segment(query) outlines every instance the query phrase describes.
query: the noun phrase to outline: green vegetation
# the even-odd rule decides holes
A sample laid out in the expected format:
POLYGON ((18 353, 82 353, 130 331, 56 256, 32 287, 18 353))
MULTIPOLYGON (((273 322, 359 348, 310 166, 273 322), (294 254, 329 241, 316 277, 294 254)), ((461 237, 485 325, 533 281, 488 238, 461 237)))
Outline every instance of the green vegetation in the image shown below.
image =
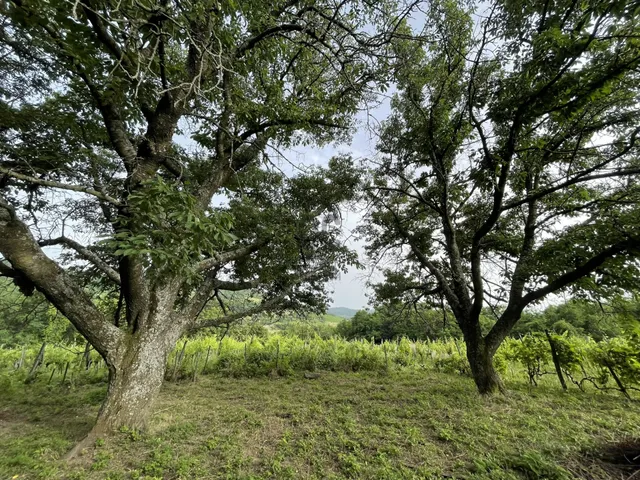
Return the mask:
MULTIPOLYGON (((532 333, 542 333, 548 330, 555 333, 586 336, 599 340, 616 337, 626 332, 640 331, 640 302, 637 297, 627 298, 619 297, 607 303, 598 303, 580 299, 574 299, 564 303, 550 306, 543 310, 524 312, 521 319, 515 326, 510 335, 516 337, 532 333)), ((424 306, 408 306, 398 302, 388 304, 383 304, 371 311, 360 310, 351 320, 344 320, 337 326, 337 332, 346 339, 391 340, 406 337, 413 339, 428 340, 447 338, 463 338, 462 333, 451 310, 424 306)), ((486 333, 494 326, 501 312, 500 308, 493 310, 487 309, 482 310, 479 320, 482 331, 486 333)))
POLYGON ((343 307, 332 307, 328 309, 328 313, 338 317, 345 318, 352 318, 357 312, 357 310, 349 308, 343 307))
MULTIPOLYGON (((236 378, 292 376, 304 372, 329 371, 386 373, 402 369, 437 371, 468 376, 471 372, 462 341, 455 339, 443 341, 411 341, 406 338, 378 343, 362 340, 349 341, 333 336, 323 338, 310 325, 292 322, 286 334, 270 334, 264 329, 246 328, 220 338, 214 335, 183 338, 169 356, 166 368, 166 378, 170 380, 189 379, 195 381, 200 375, 213 373, 236 378)), ((495 367, 504 376, 515 381, 528 380, 531 385, 537 386, 543 377, 556 377, 551 352, 551 341, 557 353, 559 367, 573 387, 582 391, 617 391, 628 397, 640 389, 640 336, 618 337, 597 342, 587 338, 553 334, 549 339, 539 334, 529 334, 519 339, 513 338, 505 341, 495 356, 495 367)), ((0 370, 12 380, 23 379, 33 382, 38 378, 50 385, 74 382, 74 378, 90 376, 98 381, 104 380, 107 373, 104 362, 96 352, 78 345, 46 345, 29 347, 0 349, 0 370)))
POLYGON ((0 4, 0 304, 1 465, 10 476, 140 478, 458 477, 477 478, 567 478, 571 474, 620 477, 622 459, 640 458, 635 411, 640 383, 640 12, 638 0, 242 0, 2 0, 0 4), (374 311, 325 310, 330 300, 329 282, 367 263, 372 266, 374 311), (312 166, 286 157, 330 144, 350 145, 364 118, 378 144, 323 158, 323 150, 312 166), (58 460, 63 449, 86 433, 68 458, 89 448, 88 467, 72 472, 58 460), (341 220, 344 209, 358 210, 358 225, 348 233, 341 220), (470 376, 481 395, 514 390, 511 397, 480 397, 468 390, 470 376), (543 311, 540 306, 564 295, 572 300, 543 311), (93 428, 87 426, 102 399, 93 428), (364 246, 365 260, 352 241, 364 246))
MULTIPOLYGON (((385 478, 546 479, 594 478, 616 480, 635 471, 620 452, 634 455, 640 433, 640 339, 625 318, 636 309, 634 302, 617 305, 617 314, 601 318, 630 333, 597 341, 565 332, 552 334, 568 389, 563 392, 554 368, 548 338, 537 330, 556 320, 556 312, 598 312, 577 301, 535 314, 535 332, 505 340, 495 357, 496 367, 505 380, 509 395, 483 398, 474 392, 462 339, 411 340, 398 334, 393 340, 374 338, 347 340, 336 335, 345 325, 382 318, 382 312, 362 313, 336 327, 331 316, 285 316, 275 323, 268 318, 181 339, 168 358, 164 387, 153 409, 149 428, 145 433, 125 428, 111 437, 98 437, 76 463, 67 463, 62 457, 91 427, 106 392, 107 372, 103 360, 75 336, 64 318, 51 313, 34 323, 27 347, 18 344, 25 338, 19 331, 13 344, 0 347, 0 478, 139 479, 385 478), (32 372, 43 342, 47 340, 40 366, 32 372)), ((385 322, 397 332, 415 324, 407 321, 394 323, 391 316, 385 322)), ((587 317, 567 315, 569 325, 587 317)), ((433 313, 432 319, 439 325, 442 317, 433 313)))
POLYGON ((99 438, 78 463, 68 465, 60 457, 90 429, 106 389, 104 385, 85 384, 83 378, 61 387, 40 382, 27 386, 3 377, 3 393, 0 397, 0 473, 1 478, 86 479, 338 479, 349 478, 422 479, 455 478, 497 480, 593 478, 598 480, 617 479, 626 471, 598 459, 611 446, 640 436, 640 418, 637 404, 611 395, 573 391, 563 394, 549 379, 533 390, 520 380, 507 380, 510 395, 484 398, 474 392, 471 378, 423 370, 394 370, 388 373, 324 373, 317 379, 307 380, 298 374, 288 378, 233 379, 216 376, 199 377, 197 382, 165 383, 152 414, 148 433, 142 434, 124 429, 110 439, 99 438))

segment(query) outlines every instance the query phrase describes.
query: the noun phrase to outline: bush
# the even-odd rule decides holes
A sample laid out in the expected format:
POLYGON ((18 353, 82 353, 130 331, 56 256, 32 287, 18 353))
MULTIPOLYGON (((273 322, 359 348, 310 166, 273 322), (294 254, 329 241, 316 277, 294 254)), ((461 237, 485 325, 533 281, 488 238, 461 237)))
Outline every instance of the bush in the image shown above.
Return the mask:
POLYGON ((436 370, 446 373, 453 373, 470 376, 471 374, 471 369, 467 358, 456 353, 446 357, 441 357, 436 360, 435 364, 436 370))
MULTIPOLYGON (((253 330, 254 335, 231 336, 199 335, 182 339, 168 358, 167 379, 194 379, 199 375, 213 373, 231 377, 284 376, 319 370, 384 372, 395 369, 416 368, 431 368, 445 373, 471 375, 463 342, 454 339, 434 341, 412 341, 405 337, 395 341, 347 340, 335 336, 326 338, 316 334, 307 336, 296 326, 288 334, 274 333, 262 336, 259 330, 253 330)), ((590 385, 600 389, 617 389, 626 393, 638 387, 640 380, 640 338, 632 336, 628 338, 620 337, 597 342, 589 338, 552 334, 563 373, 581 390, 590 385)), ((526 378, 534 386, 542 376, 552 372, 550 345, 546 337, 538 334, 529 334, 520 339, 507 338, 494 357, 494 366, 499 373, 504 374, 509 370, 514 375, 526 378)), ((104 363, 95 352, 91 352, 91 365, 88 372, 82 358, 85 347, 78 345, 52 345, 46 346, 43 364, 35 380, 57 383, 61 382, 64 370, 70 367, 64 383, 95 383, 106 381, 107 372, 104 363)), ((14 348, 0 348, 0 389, 10 391, 13 385, 24 381, 41 347, 37 345, 14 348), (22 357, 24 351, 23 368, 16 369, 17 363, 22 357)))
POLYGON ((547 372, 543 369, 548 366, 548 364, 551 359, 550 347, 544 335, 538 334, 528 334, 519 341, 513 343, 509 359, 517 361, 525 367, 529 381, 532 385, 536 385, 539 378, 547 372))

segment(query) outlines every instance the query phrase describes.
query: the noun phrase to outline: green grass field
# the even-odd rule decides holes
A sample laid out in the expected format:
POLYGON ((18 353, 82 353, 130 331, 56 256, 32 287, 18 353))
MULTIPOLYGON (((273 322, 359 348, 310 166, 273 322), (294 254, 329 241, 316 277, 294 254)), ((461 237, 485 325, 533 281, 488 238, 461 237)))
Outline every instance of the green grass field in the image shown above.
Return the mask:
POLYGON ((307 380, 302 377, 233 379, 211 375, 199 377, 197 382, 167 383, 156 405, 148 433, 124 432, 100 442, 76 464, 68 465, 60 457, 89 430, 106 389, 100 384, 73 386, 47 385, 42 381, 28 386, 5 379, 0 399, 0 478, 141 479, 299 479, 350 478, 373 479, 451 478, 470 479, 563 479, 568 478, 617 479, 630 477, 634 471, 624 469, 624 454, 631 455, 634 439, 640 438, 640 403, 609 394, 573 391, 564 394, 556 387, 529 388, 524 382, 508 382, 509 394, 483 398, 476 394, 471 379, 457 375, 418 370, 388 373, 322 373, 319 379, 307 380), (631 446, 626 453, 620 446, 625 443, 631 446))

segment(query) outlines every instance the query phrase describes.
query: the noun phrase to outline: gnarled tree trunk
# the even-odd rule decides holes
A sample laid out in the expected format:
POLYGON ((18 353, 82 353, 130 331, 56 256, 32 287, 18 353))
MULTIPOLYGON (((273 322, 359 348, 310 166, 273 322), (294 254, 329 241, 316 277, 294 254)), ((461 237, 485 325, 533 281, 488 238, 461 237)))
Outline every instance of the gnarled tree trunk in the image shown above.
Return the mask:
POLYGON ((116 361, 108 365, 109 377, 107 395, 100 409, 95 425, 85 438, 68 453, 67 458, 72 458, 81 453, 83 449, 92 446, 97 439, 118 431, 123 427, 139 430, 145 430, 155 401, 163 383, 168 356, 174 347, 181 332, 179 325, 171 325, 170 329, 160 328, 170 322, 158 322, 158 328, 153 328, 130 336, 126 339, 124 348, 116 361))

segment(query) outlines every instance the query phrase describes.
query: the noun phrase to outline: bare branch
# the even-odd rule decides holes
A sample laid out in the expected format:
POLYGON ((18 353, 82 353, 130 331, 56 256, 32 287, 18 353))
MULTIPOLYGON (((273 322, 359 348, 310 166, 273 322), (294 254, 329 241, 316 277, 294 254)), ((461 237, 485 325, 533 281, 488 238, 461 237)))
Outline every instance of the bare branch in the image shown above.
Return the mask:
POLYGON ((270 311, 282 310, 291 304, 283 297, 277 297, 266 301, 256 306, 239 312, 229 313, 213 320, 208 321, 192 326, 190 330, 196 330, 204 328, 222 326, 253 315, 270 311))
POLYGON ((73 240, 65 236, 61 236, 56 238, 37 241, 40 246, 64 245, 75 250, 84 258, 104 273, 105 273, 110 280, 119 285, 121 284, 120 275, 93 252, 91 252, 88 248, 73 240))
POLYGON ((114 198, 90 187, 78 185, 71 185, 53 181, 46 180, 22 174, 0 166, 0 173, 7 175, 7 176, 33 184, 70 191, 75 191, 85 193, 96 197, 102 200, 113 204, 117 206, 121 206, 120 202, 114 198))
POLYGON ((201 261, 196 267, 196 271, 204 271, 215 267, 219 267, 231 262, 245 257, 257 251, 268 243, 268 240, 260 240, 255 243, 238 248, 234 250, 222 253, 208 259, 201 261))

